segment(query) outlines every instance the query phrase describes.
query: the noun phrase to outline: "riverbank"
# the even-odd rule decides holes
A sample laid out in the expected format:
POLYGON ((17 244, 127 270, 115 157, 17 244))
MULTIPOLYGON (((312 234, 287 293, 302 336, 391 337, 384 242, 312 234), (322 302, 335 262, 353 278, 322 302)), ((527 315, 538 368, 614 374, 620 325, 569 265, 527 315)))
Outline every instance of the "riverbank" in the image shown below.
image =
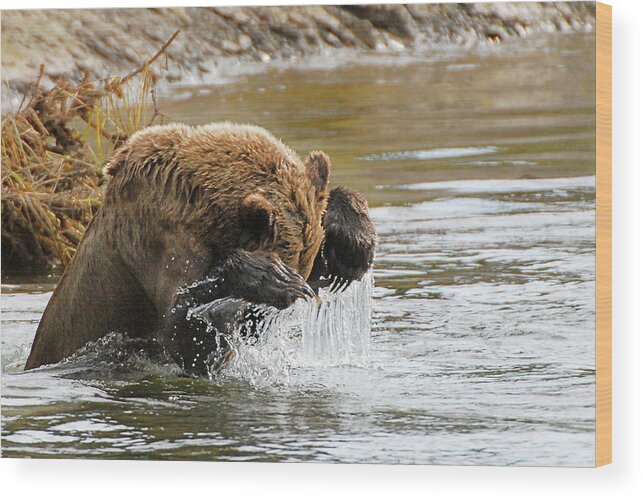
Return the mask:
POLYGON ((181 33, 168 52, 168 64, 161 77, 165 84, 195 84, 210 83, 223 75, 238 72, 240 66, 249 63, 269 65, 272 61, 295 60, 321 54, 331 56, 338 51, 393 53, 404 51, 436 50, 449 46, 470 46, 501 43, 506 40, 541 32, 594 31, 595 7, 591 2, 529 3, 434 4, 342 6, 238 7, 2 11, 3 110, 26 91, 42 63, 46 65, 41 83, 47 88, 61 75, 72 80, 80 78, 86 69, 95 77, 101 78, 124 73, 137 66, 179 28, 181 33))

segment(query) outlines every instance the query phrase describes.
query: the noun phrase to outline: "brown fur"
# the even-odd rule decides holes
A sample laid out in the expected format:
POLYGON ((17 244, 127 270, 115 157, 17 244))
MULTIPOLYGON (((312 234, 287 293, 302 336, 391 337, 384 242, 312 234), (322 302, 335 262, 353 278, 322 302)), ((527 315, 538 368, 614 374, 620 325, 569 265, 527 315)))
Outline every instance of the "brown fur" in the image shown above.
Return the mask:
POLYGON ((319 152, 311 153, 305 165, 295 153, 262 128, 223 123, 196 127, 176 124, 148 128, 134 135, 126 145, 117 152, 106 167, 106 172, 115 177, 109 186, 119 192, 129 184, 140 187, 137 195, 146 197, 150 203, 160 203, 173 222, 190 227, 194 233, 224 249, 238 247, 240 234, 237 214, 246 193, 264 197, 273 208, 276 225, 272 240, 264 242, 269 246, 276 245, 278 254, 286 264, 297 270, 304 278, 308 275, 323 235, 320 221, 327 204, 328 156, 319 152))
POLYGON ((115 153, 105 169, 112 177, 106 189, 104 204, 88 229, 76 255, 51 299, 40 323, 26 368, 59 361, 85 344, 111 331, 125 331, 134 336, 150 336, 170 312, 177 288, 203 278, 222 254, 235 249, 273 253, 305 279, 310 273, 323 238, 321 222, 327 203, 327 186, 330 163, 325 153, 313 152, 304 163, 292 150, 261 128, 224 123, 195 127, 177 124, 147 128, 136 134, 115 153))

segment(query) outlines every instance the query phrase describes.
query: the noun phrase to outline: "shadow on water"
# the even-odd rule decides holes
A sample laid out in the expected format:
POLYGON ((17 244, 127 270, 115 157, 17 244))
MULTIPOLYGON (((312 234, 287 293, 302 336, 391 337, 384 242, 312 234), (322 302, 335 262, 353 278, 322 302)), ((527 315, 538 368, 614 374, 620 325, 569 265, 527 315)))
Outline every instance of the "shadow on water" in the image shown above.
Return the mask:
POLYGON ((225 120, 261 124, 299 151, 322 148, 333 158, 332 182, 350 185, 368 196, 380 241, 375 267, 370 340, 360 346, 361 357, 324 357, 315 341, 344 334, 342 346, 355 340, 353 320, 334 329, 318 324, 308 333, 276 336, 259 350, 244 349, 240 363, 215 381, 182 378, 171 362, 150 358, 138 344, 116 336, 59 365, 21 373, 38 322, 59 276, 33 272, 2 276, 2 452, 5 457, 23 456, 461 464, 594 465, 595 184, 594 172, 594 36, 577 34, 536 37, 470 51, 414 55, 278 67, 219 86, 182 88, 161 106, 171 119, 195 124, 225 120), (312 354, 306 357, 303 338, 308 338, 312 354))

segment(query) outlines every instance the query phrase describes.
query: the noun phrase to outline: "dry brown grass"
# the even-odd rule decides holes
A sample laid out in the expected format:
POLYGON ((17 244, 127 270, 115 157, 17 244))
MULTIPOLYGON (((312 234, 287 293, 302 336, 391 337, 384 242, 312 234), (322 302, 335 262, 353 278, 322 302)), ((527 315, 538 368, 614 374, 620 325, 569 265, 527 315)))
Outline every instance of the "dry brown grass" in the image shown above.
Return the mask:
POLYGON ((128 75, 93 82, 87 72, 77 84, 61 77, 50 90, 39 87, 44 67, 17 111, 2 116, 2 198, 2 265, 66 265, 72 257, 86 229, 102 200, 102 166, 114 149, 137 130, 158 122, 163 118, 156 105, 156 75, 152 69, 178 34, 177 31, 157 53, 128 75))

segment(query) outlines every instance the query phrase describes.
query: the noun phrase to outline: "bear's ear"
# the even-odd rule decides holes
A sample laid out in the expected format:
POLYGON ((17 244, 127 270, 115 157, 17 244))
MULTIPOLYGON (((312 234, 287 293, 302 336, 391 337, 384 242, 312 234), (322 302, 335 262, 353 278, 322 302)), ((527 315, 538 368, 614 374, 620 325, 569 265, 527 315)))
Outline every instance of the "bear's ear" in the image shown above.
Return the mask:
POLYGON ((273 229, 273 209, 270 203, 260 194, 253 193, 246 196, 241 203, 239 211, 239 220, 242 231, 242 244, 252 246, 256 244, 260 244, 261 241, 271 237, 273 229))
POLYGON ((309 154, 305 162, 308 174, 318 192, 321 192, 326 190, 328 183, 331 165, 330 159, 327 154, 321 151, 311 151, 309 154))
POLYGON ((112 155, 108 162, 103 169, 103 174, 113 177, 120 171, 122 167, 126 164, 130 149, 129 145, 124 145, 117 149, 112 155))

